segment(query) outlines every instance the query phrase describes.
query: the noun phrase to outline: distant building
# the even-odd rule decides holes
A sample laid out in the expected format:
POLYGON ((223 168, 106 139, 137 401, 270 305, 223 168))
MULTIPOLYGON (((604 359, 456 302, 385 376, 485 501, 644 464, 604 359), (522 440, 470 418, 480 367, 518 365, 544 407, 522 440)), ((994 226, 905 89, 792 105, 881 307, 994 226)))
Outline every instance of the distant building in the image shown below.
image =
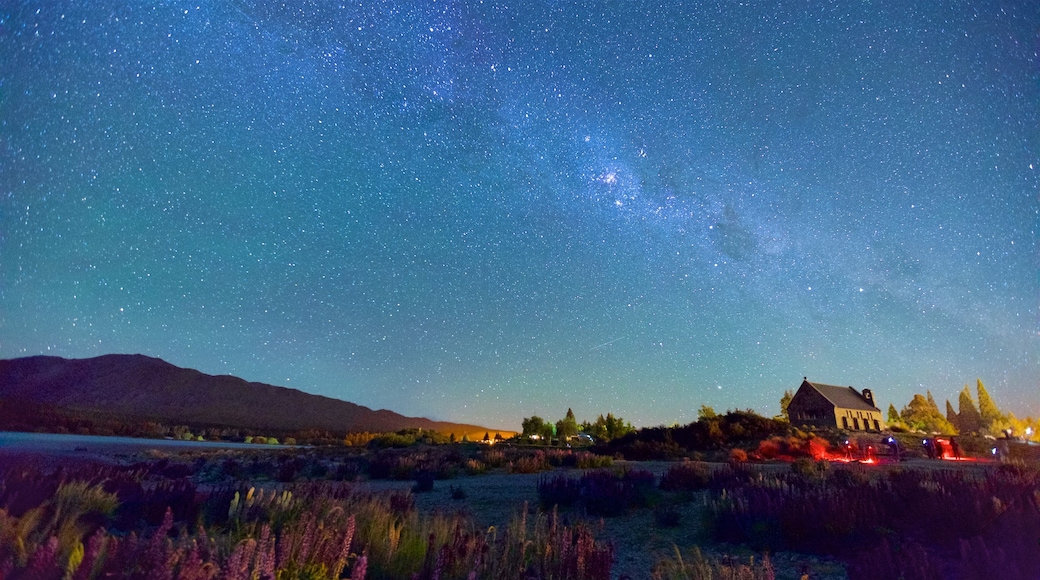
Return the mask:
POLYGON ((792 425, 807 425, 856 431, 880 431, 885 428, 882 413, 876 406, 872 393, 868 388, 860 392, 851 387, 843 387, 810 382, 803 378, 803 382, 791 400, 788 407, 788 416, 792 425))

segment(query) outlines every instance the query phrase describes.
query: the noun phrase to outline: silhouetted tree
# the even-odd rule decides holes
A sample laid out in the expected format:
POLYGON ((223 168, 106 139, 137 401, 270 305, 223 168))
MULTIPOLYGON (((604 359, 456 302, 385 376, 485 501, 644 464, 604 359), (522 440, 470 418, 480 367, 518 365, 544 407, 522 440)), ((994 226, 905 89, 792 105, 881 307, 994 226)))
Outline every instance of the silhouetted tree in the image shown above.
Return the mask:
POLYGON ((901 422, 901 418, 899 414, 894 405, 895 404, 890 403, 887 413, 887 422, 892 423, 896 423, 901 422))
POLYGON ((561 443, 578 434, 578 427, 575 416, 572 410, 568 408, 565 418, 556 423, 556 436, 560 439, 561 443))
POLYGON ((941 413, 933 396, 930 391, 931 390, 926 390, 926 398, 931 411, 938 415, 942 414, 941 413))
POLYGON ((634 427, 619 417, 615 417, 612 413, 608 413, 606 417, 599 415, 594 423, 590 423, 586 421, 581 424, 581 430, 592 437, 598 442, 607 442, 624 436, 635 431, 634 427))
POLYGON ((790 390, 785 390, 784 394, 780 400, 781 413, 782 417, 786 420, 790 420, 789 416, 788 409, 790 403, 793 398, 794 393, 790 390))
POLYGON ((983 384, 981 379, 977 379, 978 410, 981 418, 980 425, 982 431, 994 431, 994 425, 1003 419, 1001 412, 990 397, 983 384))
POLYGON ((522 420, 522 432, 521 437, 526 439, 537 438, 547 442, 552 438, 554 428, 552 424, 546 422, 541 417, 535 416, 522 420))
POLYGON ((956 429, 939 412, 934 400, 930 402, 926 397, 916 393, 912 400, 900 413, 901 419, 911 428, 927 432, 937 432, 945 434, 954 434, 956 429))
POLYGON ((954 426, 954 428, 961 432, 959 424, 959 418, 952 405, 948 399, 946 401, 946 418, 949 423, 954 426))
POLYGON ((958 428, 962 434, 968 434, 979 433, 981 428, 981 417, 972 398, 969 387, 965 385, 959 396, 958 414, 959 422, 958 428))
POLYGON ((714 409, 710 406, 706 405, 702 405, 698 411, 698 419, 712 419, 717 417, 717 414, 714 409))

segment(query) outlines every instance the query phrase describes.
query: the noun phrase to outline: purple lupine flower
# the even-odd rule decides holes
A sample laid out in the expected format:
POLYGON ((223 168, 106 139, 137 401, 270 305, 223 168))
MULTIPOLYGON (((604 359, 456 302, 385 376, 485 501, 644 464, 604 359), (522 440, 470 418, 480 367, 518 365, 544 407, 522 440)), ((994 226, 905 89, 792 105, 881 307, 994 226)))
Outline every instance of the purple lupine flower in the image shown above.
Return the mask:
POLYGON ((438 554, 433 572, 430 580, 440 580, 440 578, 446 563, 446 553, 448 548, 445 544, 441 549, 438 554))
POLYGON ((200 550, 200 556, 203 560, 208 562, 213 560, 213 552, 210 541, 204 527, 200 524, 197 529, 197 544, 200 550))
POLYGON ((149 573, 157 580, 166 580, 172 578, 170 562, 173 556, 171 543, 168 537, 170 531, 173 527, 173 520, 172 511, 168 506, 162 522, 149 543, 146 559, 147 564, 150 568, 149 573))
POLYGON ((364 580, 367 570, 367 548, 365 551, 358 559, 355 563, 350 580, 364 580))
POLYGON ((107 542, 107 535, 103 528, 99 528, 91 537, 88 541, 83 559, 76 571, 73 580, 87 580, 89 579, 95 563, 102 550, 102 548, 107 542))
POLYGON ((330 575, 335 578, 339 577, 344 569, 349 558, 351 545, 356 526, 355 516, 351 515, 348 519, 346 529, 340 551, 330 575))
POLYGON ((186 557, 182 558, 180 564, 177 576, 178 580, 192 580, 204 578, 206 577, 202 570, 203 565, 198 547, 198 543, 192 540, 192 545, 186 557))
POLYGON ((260 539, 257 548, 256 565, 255 569, 260 579, 275 579, 275 564, 274 541, 271 537, 271 532, 269 524, 264 524, 261 530, 260 539))
POLYGON ((249 570, 256 543, 252 538, 239 543, 227 561, 225 580, 246 580, 250 578, 249 570))
POLYGON ((28 564, 24 577, 30 578, 37 577, 44 578, 48 577, 55 571, 59 571, 57 559, 59 548, 58 538, 55 536, 51 536, 46 544, 39 545, 30 558, 28 564))
POLYGON ((297 559, 297 563, 302 566, 306 561, 314 541, 315 527, 315 522, 313 516, 309 514, 305 516, 306 524, 304 534, 302 539, 299 553, 297 559))

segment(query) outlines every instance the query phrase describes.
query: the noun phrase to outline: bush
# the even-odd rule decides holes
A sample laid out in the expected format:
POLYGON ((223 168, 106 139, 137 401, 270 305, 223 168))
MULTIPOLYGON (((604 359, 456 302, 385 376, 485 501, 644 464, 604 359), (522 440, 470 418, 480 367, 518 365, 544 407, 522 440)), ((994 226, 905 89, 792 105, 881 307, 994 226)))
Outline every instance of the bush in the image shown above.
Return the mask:
POLYGON ((575 464, 578 469, 591 469, 606 468, 613 465, 613 458, 609 456, 605 456, 583 451, 575 454, 575 464))
POLYGON ((538 485, 539 498, 543 507, 580 505, 584 511, 590 515, 609 517, 619 516, 631 509, 648 506, 652 501, 655 478, 651 472, 640 470, 630 470, 617 473, 604 470, 589 471, 577 479, 563 474, 541 479, 538 485))
POLYGON ((551 468, 547 461, 545 452, 539 450, 532 455, 522 456, 508 463, 507 468, 509 473, 527 474, 550 470, 551 468))
POLYGON ((537 489, 540 502, 543 509, 550 509, 555 506, 567 507, 574 504, 580 499, 582 492, 582 486, 579 478, 570 477, 564 474, 559 474, 549 477, 544 477, 538 482, 537 489))
POLYGON ((460 487, 450 486, 449 489, 449 496, 454 500, 464 500, 469 496, 464 489, 460 487))
POLYGON ((673 505, 664 505, 654 508, 654 516, 656 524, 661 527, 671 528, 678 527, 681 522, 681 515, 679 509, 673 505))
POLYGON ((659 487, 665 491, 693 491, 707 489, 711 476, 711 468, 703 462, 691 462, 685 461, 680 464, 672 467, 663 475, 659 487))
POLYGON ((825 460, 821 460, 817 461, 807 457, 795 459, 791 466, 792 473, 805 478, 812 479, 821 479, 825 477, 830 469, 830 463, 825 460))
POLYGON ((416 482, 412 489, 413 493, 420 493, 432 491, 434 488, 434 484, 435 476, 433 472, 426 470, 421 470, 416 473, 415 480, 416 482))

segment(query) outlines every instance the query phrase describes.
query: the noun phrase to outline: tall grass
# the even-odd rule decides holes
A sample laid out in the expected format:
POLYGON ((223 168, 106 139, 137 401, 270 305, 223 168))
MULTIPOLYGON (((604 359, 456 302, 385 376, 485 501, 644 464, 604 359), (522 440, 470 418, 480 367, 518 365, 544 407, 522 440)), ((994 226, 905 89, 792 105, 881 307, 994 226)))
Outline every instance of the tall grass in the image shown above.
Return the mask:
POLYGON ((179 495, 180 511, 165 507, 158 525, 149 525, 144 518, 121 517, 123 491, 140 507, 142 498, 171 499, 169 494, 148 495, 147 491, 169 484, 148 469, 104 471, 117 484, 108 492, 90 471, 62 472, 48 495, 18 492, 18 483, 47 480, 47 474, 24 466, 0 471, 0 530, 0 578, 88 578, 227 579, 360 578, 433 580, 518 578, 577 579, 609 578, 614 549, 597 542, 588 526, 562 524, 554 513, 529 516, 526 507, 504 528, 478 529, 469 517, 457 514, 419 514, 410 494, 403 492, 374 493, 357 484, 322 482, 244 486, 231 492, 179 495))
POLYGON ((869 563, 882 558, 893 563, 894 569, 905 577, 973 577, 968 573, 982 561, 992 570, 1007 571, 1002 578, 1040 578, 1040 551, 1035 548, 1040 531, 1040 474, 1020 466, 1004 466, 977 472, 945 470, 895 470, 886 474, 867 471, 866 467, 837 469, 740 478, 720 471, 709 485, 717 490, 709 504, 712 531, 716 541, 748 544, 757 549, 788 550, 841 557, 850 562, 850 578, 871 578, 877 572, 869 563))
POLYGON ((757 561, 751 556, 746 563, 730 557, 713 558, 703 555, 699 548, 695 546, 683 554, 678 547, 674 547, 674 556, 660 559, 654 566, 651 575, 654 580, 775 580, 775 572, 767 554, 757 561))

